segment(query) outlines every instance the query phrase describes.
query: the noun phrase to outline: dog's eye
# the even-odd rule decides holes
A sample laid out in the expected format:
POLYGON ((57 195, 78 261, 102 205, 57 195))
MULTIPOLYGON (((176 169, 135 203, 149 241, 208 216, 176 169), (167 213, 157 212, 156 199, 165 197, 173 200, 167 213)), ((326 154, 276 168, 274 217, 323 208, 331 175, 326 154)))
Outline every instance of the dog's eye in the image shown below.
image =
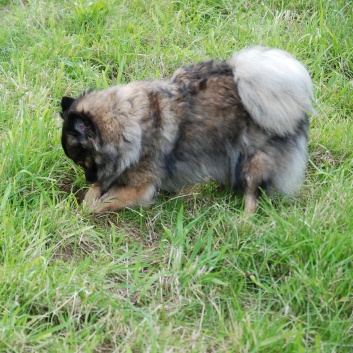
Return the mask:
POLYGON ((81 162, 77 162, 76 164, 81 167, 84 167, 84 163, 80 161, 81 162))

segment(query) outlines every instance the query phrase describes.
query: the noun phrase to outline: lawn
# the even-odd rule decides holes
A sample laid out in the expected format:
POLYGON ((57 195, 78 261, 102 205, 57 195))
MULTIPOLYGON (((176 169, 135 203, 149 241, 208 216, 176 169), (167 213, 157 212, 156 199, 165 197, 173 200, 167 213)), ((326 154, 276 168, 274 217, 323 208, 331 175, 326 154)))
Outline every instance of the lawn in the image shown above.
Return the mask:
POLYGON ((264 352, 274 353, 293 352, 353 352, 353 9, 353 1, 329 0, 182 0, 98 0, 88 1, 0 0, 0 348, 1 352, 264 352), (154 206, 93 217, 79 205, 86 187, 83 173, 64 155, 61 145, 60 99, 64 95, 78 96, 85 88, 103 88, 132 80, 169 77, 179 66, 210 58, 227 59, 232 52, 253 44, 272 46, 289 51, 306 65, 314 81, 316 114, 311 116, 308 169, 302 192, 294 199, 279 197, 262 199, 257 213, 251 217, 243 214, 243 198, 215 184, 194 186, 175 194, 160 193, 154 206))

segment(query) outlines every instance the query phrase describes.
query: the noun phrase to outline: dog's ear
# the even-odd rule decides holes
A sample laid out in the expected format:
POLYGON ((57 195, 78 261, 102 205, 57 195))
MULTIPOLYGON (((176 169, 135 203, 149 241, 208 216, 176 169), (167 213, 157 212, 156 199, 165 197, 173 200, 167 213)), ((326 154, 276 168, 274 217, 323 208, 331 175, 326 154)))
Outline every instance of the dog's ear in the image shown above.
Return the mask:
MULTIPOLYGON (((63 97, 62 98, 61 103, 62 111, 63 113, 69 109, 75 100, 76 99, 69 97, 65 96, 63 97)), ((63 114, 62 115, 63 117, 63 114)))
POLYGON ((75 112, 70 112, 67 118, 67 129, 68 133, 76 137, 80 138, 80 140, 87 140, 88 138, 92 138, 96 137, 96 129, 94 124, 90 118, 84 115, 78 114, 75 112))

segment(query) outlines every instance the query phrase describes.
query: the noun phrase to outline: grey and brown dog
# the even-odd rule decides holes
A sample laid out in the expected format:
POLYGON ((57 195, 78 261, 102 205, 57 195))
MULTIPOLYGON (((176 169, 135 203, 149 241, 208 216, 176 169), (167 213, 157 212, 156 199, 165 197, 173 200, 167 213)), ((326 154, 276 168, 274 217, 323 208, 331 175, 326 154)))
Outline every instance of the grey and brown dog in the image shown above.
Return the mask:
POLYGON ((63 120, 62 145, 67 156, 84 169, 87 182, 92 185, 85 197, 85 202, 93 212, 97 213, 150 204, 159 189, 171 191, 179 189, 186 185, 203 182, 210 179, 235 188, 245 194, 245 211, 254 213, 260 188, 266 191, 295 195, 300 189, 306 169, 307 151, 308 114, 312 109, 312 85, 310 77, 304 66, 286 52, 277 49, 254 47, 237 52, 227 61, 209 61, 179 68, 170 79, 133 82, 104 90, 84 92, 78 99, 62 97, 62 114, 63 120))

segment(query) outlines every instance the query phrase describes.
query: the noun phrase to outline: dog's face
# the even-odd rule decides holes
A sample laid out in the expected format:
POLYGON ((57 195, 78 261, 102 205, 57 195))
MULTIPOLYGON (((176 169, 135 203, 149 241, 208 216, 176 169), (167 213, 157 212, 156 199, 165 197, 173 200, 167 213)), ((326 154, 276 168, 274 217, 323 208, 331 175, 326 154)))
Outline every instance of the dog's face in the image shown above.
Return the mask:
POLYGON ((86 181, 91 184, 98 182, 98 167, 95 156, 98 137, 98 131, 92 120, 87 114, 79 113, 74 110, 75 103, 75 99, 68 97, 63 97, 61 102, 62 110, 61 115, 64 121, 63 123, 62 136, 62 146, 65 152, 65 154, 84 170, 86 181))

